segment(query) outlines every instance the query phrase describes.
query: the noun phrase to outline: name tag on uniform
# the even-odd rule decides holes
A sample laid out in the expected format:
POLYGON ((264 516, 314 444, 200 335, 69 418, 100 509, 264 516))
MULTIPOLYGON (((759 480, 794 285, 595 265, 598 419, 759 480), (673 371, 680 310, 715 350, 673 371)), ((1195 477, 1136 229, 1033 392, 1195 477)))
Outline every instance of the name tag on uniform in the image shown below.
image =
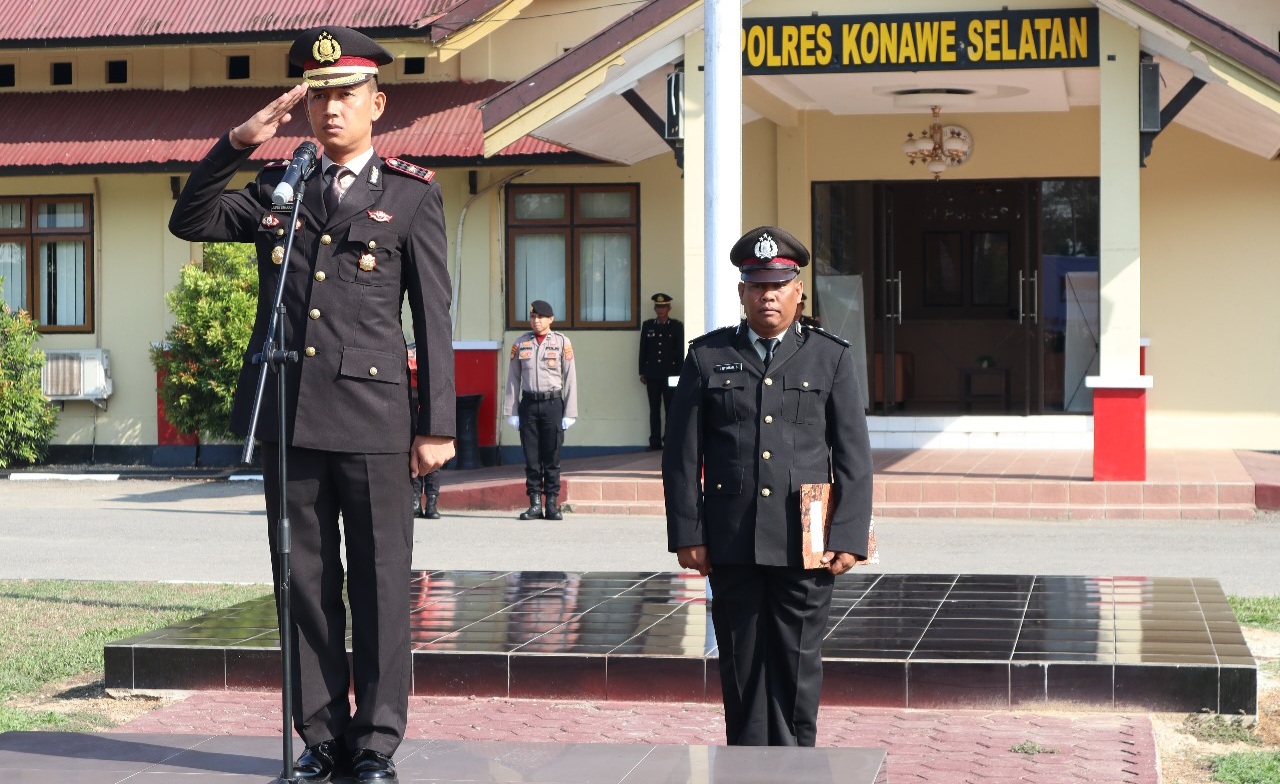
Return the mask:
POLYGON ((742 363, 735 362, 735 363, 718 364, 714 366, 714 372, 741 372, 743 368, 742 363))

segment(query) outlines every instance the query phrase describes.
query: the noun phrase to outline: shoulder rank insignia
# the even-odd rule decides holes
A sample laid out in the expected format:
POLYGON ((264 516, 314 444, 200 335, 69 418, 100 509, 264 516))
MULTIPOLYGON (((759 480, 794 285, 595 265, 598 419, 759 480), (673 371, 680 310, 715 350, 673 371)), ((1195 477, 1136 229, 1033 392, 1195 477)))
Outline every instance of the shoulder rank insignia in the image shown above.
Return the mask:
POLYGON ((274 228, 280 225, 281 223, 280 219, 273 214, 269 213, 263 217, 260 224, 265 228, 274 228))
POLYGON ((393 217, 392 215, 381 210, 370 210, 366 212, 371 219, 377 222, 387 222, 391 221, 393 217))
POLYGON ((385 165, 393 171, 418 179, 424 182, 431 182, 435 175, 434 171, 416 165, 397 158, 389 158, 384 161, 385 165))

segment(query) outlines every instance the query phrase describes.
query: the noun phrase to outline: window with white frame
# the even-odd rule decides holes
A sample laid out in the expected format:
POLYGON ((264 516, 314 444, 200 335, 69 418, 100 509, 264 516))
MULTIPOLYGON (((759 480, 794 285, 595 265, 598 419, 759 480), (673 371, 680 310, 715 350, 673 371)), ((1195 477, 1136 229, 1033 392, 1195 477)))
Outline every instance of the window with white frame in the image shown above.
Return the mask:
POLYGON ((27 311, 37 323, 41 332, 92 332, 92 256, 91 252, 92 218, 91 198, 87 196, 0 198, 0 293, 11 309, 27 311))
POLYGON ((515 329, 527 323, 530 302, 540 299, 552 304, 558 326, 569 328, 633 328, 637 326, 638 234, 638 208, 639 190, 637 185, 508 186, 507 195, 507 222, 508 324, 515 329))

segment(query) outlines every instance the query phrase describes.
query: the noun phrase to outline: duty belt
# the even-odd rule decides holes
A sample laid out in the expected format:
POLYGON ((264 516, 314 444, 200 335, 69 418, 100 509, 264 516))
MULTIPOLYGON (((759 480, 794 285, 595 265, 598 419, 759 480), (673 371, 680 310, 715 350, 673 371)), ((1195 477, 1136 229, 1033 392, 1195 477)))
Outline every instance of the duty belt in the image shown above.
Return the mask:
POLYGON ((562 393, 559 389, 552 392, 536 392, 526 391, 522 392, 522 398, 533 401, 543 401, 562 398, 562 393))

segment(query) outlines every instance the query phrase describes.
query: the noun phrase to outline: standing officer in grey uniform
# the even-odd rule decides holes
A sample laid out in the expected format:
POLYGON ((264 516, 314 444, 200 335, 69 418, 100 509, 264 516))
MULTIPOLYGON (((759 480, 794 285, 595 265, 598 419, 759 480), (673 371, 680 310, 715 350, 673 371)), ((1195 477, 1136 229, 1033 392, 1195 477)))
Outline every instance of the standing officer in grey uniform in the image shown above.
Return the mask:
POLYGON ((649 450, 660 450, 662 446, 662 410, 664 409, 669 420, 673 389, 668 382, 669 377, 679 375, 684 353, 684 329, 681 321, 669 317, 672 298, 664 293, 656 293, 650 298, 654 301, 655 318, 644 321, 641 328, 639 354, 639 376, 641 383, 646 385, 650 417, 649 450))
POLYGON ((392 757, 404 735, 411 670, 409 595, 412 542, 411 477, 435 470, 454 455, 455 399, 449 307, 451 303, 441 191, 430 170, 374 153, 371 131, 387 102, 377 83, 378 66, 393 62, 392 54, 365 35, 341 26, 309 29, 294 41, 288 59, 303 69, 303 81, 223 136, 195 168, 173 210, 169 230, 184 240, 254 242, 260 283, 256 321, 237 388, 232 421, 234 431, 246 436, 259 371, 250 358, 263 347, 278 276, 285 273, 283 336, 286 349, 300 356, 283 371, 287 384, 286 444, 277 444, 276 375, 269 375, 256 435, 261 442, 272 553, 276 552, 279 489, 278 449, 288 449, 287 512, 292 526, 293 706, 296 730, 307 745, 292 774, 301 781, 328 781, 337 772, 349 772, 362 782, 396 780, 392 757), (290 118, 290 109, 302 99, 311 129, 325 151, 304 191, 291 256, 285 260, 287 212, 272 211, 272 193, 285 171, 283 164, 267 165, 250 185, 237 191, 223 191, 257 146, 271 139, 290 118), (413 425, 401 311, 406 295, 412 316, 422 407, 413 425), (349 668, 345 638, 344 575, 350 604, 353 657, 349 668), (350 672, 354 673, 355 711, 349 704, 350 672))
POLYGON ((566 336, 550 329, 554 319, 553 307, 543 299, 531 302, 529 315, 531 330, 515 340, 512 347, 504 405, 504 414, 510 425, 519 431, 526 464, 526 488, 530 503, 530 507, 519 515, 520 520, 538 519, 563 520, 559 505, 560 485, 560 452, 565 432, 577 419, 576 376, 572 344, 566 336), (545 513, 541 501, 544 492, 546 497, 545 513))
POLYGON ((747 233, 732 247, 730 259, 743 275, 737 289, 747 317, 740 325, 718 329, 692 341, 674 398, 662 460, 669 546, 681 566, 709 577, 728 741, 732 745, 814 745, 822 675, 821 644, 828 617, 834 578, 867 555, 873 478, 868 433, 853 365, 861 360, 842 339, 794 323, 803 285, 797 270, 809 262, 809 251, 786 230, 765 226, 747 233), (822 559, 826 568, 803 569, 799 495, 801 483, 834 483, 831 524, 822 559))

